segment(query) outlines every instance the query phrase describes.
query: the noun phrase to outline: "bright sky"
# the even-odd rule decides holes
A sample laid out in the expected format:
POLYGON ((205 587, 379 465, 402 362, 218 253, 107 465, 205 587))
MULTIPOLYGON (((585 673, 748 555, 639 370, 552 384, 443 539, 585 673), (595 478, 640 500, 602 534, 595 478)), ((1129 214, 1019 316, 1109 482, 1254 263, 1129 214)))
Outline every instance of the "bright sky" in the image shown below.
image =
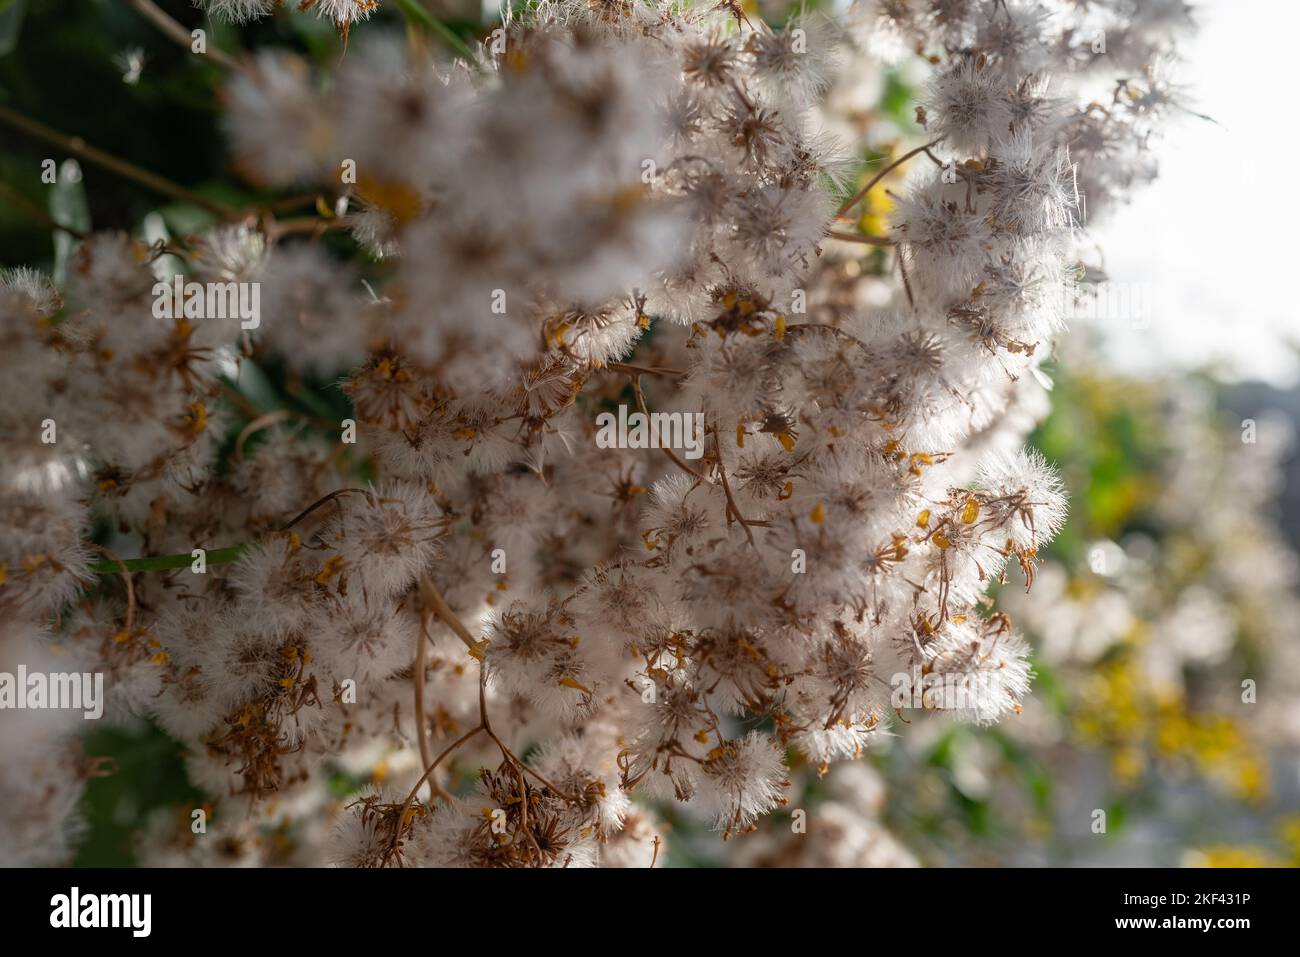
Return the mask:
POLYGON ((1109 348, 1116 362, 1131 370, 1176 365, 1184 367, 1215 363, 1234 378, 1265 378, 1282 386, 1294 382, 1300 369, 1296 351, 1286 347, 1287 339, 1300 343, 1300 194, 1291 165, 1300 162, 1300 125, 1291 95, 1300 63, 1300 4, 1290 0, 1207 0, 1197 5, 1198 35, 1184 47, 1181 77, 1193 96, 1192 108, 1216 118, 1218 126, 1189 116, 1176 122, 1160 149, 1161 177, 1108 223, 1091 231, 1104 248, 1107 270, 1113 279, 1150 284, 1151 320, 1147 329, 1114 329, 1109 348))

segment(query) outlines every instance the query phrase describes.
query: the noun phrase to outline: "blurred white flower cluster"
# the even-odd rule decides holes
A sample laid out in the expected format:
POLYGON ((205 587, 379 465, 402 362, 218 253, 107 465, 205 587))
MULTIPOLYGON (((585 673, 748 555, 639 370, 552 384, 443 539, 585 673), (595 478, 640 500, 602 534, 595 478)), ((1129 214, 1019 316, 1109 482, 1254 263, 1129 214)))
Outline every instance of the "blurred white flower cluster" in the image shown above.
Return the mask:
MULTIPOLYGON (((1258 803, 1270 795, 1270 762, 1296 753, 1300 740, 1300 702, 1296 646, 1289 632, 1275 624, 1300 614, 1300 565, 1271 512, 1283 483, 1282 463, 1292 445, 1291 427, 1283 417, 1266 416, 1237 425, 1221 418, 1210 383, 1192 379, 1164 384, 1149 410, 1159 461, 1148 486, 1134 482, 1130 489, 1133 529, 1116 542, 1104 539, 1088 545, 1085 568, 1054 561, 1045 564, 1034 596, 1008 595, 1003 603, 1034 637, 1043 661, 1066 679, 1061 683, 1072 691, 1073 718, 1068 728, 1037 707, 1019 730, 1026 740, 1045 746, 1068 738, 1108 754, 1112 778, 1122 789, 1155 783, 1154 767, 1206 779, 1233 796, 1258 803)), ((1128 400, 1138 411, 1150 398, 1128 400)))
MULTIPOLYGON (((1085 183, 1090 213, 1147 173, 1146 141, 1175 98, 1157 75, 1180 4, 870 3, 842 23, 800 16, 776 32, 730 6, 565 2, 538 4, 486 40, 475 62, 447 66, 383 45, 358 49, 325 77, 291 54, 265 51, 233 72, 223 102, 237 168, 263 186, 337 192, 308 235, 268 216, 151 246, 118 234, 87 237, 61 290, 29 272, 9 276, 2 291, 6 454, 0 479, 0 597, 7 655, 50 653, 107 676, 112 714, 149 716, 187 745, 190 779, 218 801, 208 837, 160 820, 143 847, 146 861, 548 866, 653 863, 662 842, 652 799, 690 802, 730 835, 787 800, 787 753, 820 768, 856 756, 889 726, 893 674, 979 675, 955 717, 986 723, 1018 710, 1031 682, 1025 644, 983 594, 1012 565, 1031 580, 1037 552, 1064 520, 1064 496, 1051 468, 1018 446, 1041 406, 1046 358, 1076 275, 1073 235, 1085 183), (836 70, 859 69, 879 36, 898 36, 933 70, 917 114, 930 142, 912 156, 887 236, 856 232, 850 166, 811 121, 836 70), (219 375, 265 359, 295 377, 340 375, 355 412, 355 444, 340 445, 334 424, 258 416, 222 449, 232 407, 219 375), (687 463, 670 449, 604 449, 595 441, 596 415, 617 405, 705 416, 705 456, 687 463), (150 290, 179 264, 191 280, 261 284, 261 322, 153 318, 150 290), (147 556, 184 555, 181 565, 93 582, 89 533, 97 519, 147 556), (894 277, 872 305, 842 267, 855 251, 888 255, 894 277), (342 769, 379 783, 341 813, 328 783, 342 769), (191 550, 243 546, 237 563, 191 567, 191 550), (361 247, 349 262, 320 237, 342 226, 361 247)), ((0 815, 37 842, 4 848, 14 862, 56 861, 81 770, 57 748, 65 729, 3 742, 0 815)), ((350 23, 373 4, 318 3, 350 23)), ((271 4, 209 3, 240 20, 271 4)))
POLYGON ((901 739, 904 759, 891 766, 890 790, 935 797, 909 820, 890 822, 927 863, 1021 866, 1282 866, 1296 857, 1295 770, 1300 749, 1300 674, 1293 631, 1278 625, 1300 614, 1300 566, 1277 508, 1294 434, 1285 417, 1268 413, 1244 420, 1224 410, 1249 399, 1206 376, 1141 379, 1105 372, 1078 336, 1064 344, 1061 390, 1068 393, 1040 436, 1079 491, 1062 547, 1041 566, 1032 595, 1004 589, 998 600, 1033 643, 1045 693, 1032 696, 1021 717, 980 736, 934 725, 911 728, 901 739), (948 792, 989 809, 990 821, 980 834, 945 833, 942 842, 925 833, 922 821, 944 818, 936 806, 948 792), (1105 808, 1112 825, 1104 835, 1094 830, 1095 811, 1105 808))

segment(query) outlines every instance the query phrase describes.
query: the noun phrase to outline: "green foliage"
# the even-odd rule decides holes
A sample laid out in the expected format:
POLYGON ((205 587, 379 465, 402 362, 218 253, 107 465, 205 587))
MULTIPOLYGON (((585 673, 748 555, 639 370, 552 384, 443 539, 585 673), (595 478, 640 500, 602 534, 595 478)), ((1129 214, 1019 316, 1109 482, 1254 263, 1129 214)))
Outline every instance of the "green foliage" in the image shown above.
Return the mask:
MULTIPOLYGON (((58 167, 57 180, 50 190, 49 207, 50 216, 54 222, 82 233, 88 232, 91 227, 90 213, 80 167, 74 160, 66 160, 58 167)), ((69 259, 77 244, 77 239, 68 232, 57 230, 53 233, 55 253, 53 276, 56 283, 62 284, 67 278, 69 259)))
POLYGON ((133 728, 107 728, 87 734, 84 743, 86 753, 108 761, 111 774, 92 778, 87 785, 80 809, 87 831, 75 861, 76 866, 105 867, 131 866, 137 863, 132 841, 141 821, 150 813, 161 808, 171 808, 188 819, 188 810, 202 805, 204 796, 188 782, 184 766, 182 746, 151 724, 141 723, 133 728))
POLYGON ((1069 564, 1081 561, 1090 542, 1098 538, 1115 538, 1140 522, 1142 509, 1149 505, 1158 490, 1157 474, 1163 453, 1164 440, 1156 413, 1155 394, 1132 382, 1086 374, 1068 373, 1058 368, 1050 370, 1055 380, 1051 413, 1030 440, 1060 471, 1070 494, 1070 520, 1051 546, 1051 554, 1069 564))

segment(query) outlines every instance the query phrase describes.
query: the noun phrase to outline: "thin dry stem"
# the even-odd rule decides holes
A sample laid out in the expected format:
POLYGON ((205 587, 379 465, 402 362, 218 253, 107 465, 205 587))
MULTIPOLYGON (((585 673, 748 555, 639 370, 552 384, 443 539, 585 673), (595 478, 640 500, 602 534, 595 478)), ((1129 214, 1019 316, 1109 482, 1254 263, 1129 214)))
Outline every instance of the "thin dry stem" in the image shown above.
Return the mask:
POLYGON ((202 196, 185 187, 90 145, 80 138, 62 133, 4 106, 0 106, 0 121, 38 140, 56 146, 74 156, 115 173, 162 194, 200 207, 224 219, 234 218, 237 214, 231 208, 202 196))

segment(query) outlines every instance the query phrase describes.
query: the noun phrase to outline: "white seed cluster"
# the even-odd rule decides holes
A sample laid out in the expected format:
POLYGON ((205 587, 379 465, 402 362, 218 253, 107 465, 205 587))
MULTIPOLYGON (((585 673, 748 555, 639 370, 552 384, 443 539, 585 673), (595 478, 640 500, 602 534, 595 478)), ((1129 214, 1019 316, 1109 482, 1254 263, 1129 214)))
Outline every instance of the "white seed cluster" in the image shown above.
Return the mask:
MULTIPOLYGON (((551 866, 651 864, 661 843, 653 800, 683 801, 729 836, 785 801, 788 755, 817 767, 856 757, 891 724, 891 675, 913 672, 963 679, 969 694, 952 716, 984 724, 1017 710, 1031 683, 1026 645, 984 594, 1013 567, 1031 580, 1037 552, 1064 520, 1064 493, 1049 465, 1019 446, 1044 401, 1042 370, 1077 276, 1074 226, 1150 174, 1146 143, 1176 97, 1157 72, 1183 8, 1169 3, 882 2, 855 7, 845 22, 798 16, 776 31, 727 6, 564 0, 536 5, 454 67, 352 34, 350 55, 326 77, 285 52, 262 53, 233 70, 222 101, 237 169, 264 186, 346 196, 305 233, 265 217, 154 248, 120 234, 86 238, 61 289, 27 271, 6 276, 1 296, 5 456, 0 469, 0 597, 6 658, 52 654, 108 676, 111 714, 149 716, 187 745, 189 776, 218 803, 205 837, 160 818, 141 847, 150 862, 551 866), (845 151, 817 128, 829 84, 874 62, 891 37, 933 65, 917 114, 927 144, 887 181, 896 205, 885 235, 857 232, 845 151), (350 426, 233 401, 228 379, 270 362, 291 382, 339 377, 355 412, 350 426), (153 317, 151 289, 179 271, 200 282, 261 284, 261 323, 153 317), (703 457, 596 443, 596 417, 617 406, 703 417, 703 457), (94 523, 116 530, 130 558, 245 546, 236 563, 92 576, 94 523), (340 814, 330 786, 341 776, 377 784, 340 814), (861 263, 883 255, 885 300, 866 301, 861 263)), ((59 835, 81 784, 77 767, 54 759, 65 724, 0 761, 0 814, 59 835)), ((68 845, 53 838, 0 850, 18 862, 59 860, 68 845)), ((315 5, 347 27, 375 5, 340 1, 315 5)), ((237 21, 267 13, 271 3, 207 3, 237 21)))

